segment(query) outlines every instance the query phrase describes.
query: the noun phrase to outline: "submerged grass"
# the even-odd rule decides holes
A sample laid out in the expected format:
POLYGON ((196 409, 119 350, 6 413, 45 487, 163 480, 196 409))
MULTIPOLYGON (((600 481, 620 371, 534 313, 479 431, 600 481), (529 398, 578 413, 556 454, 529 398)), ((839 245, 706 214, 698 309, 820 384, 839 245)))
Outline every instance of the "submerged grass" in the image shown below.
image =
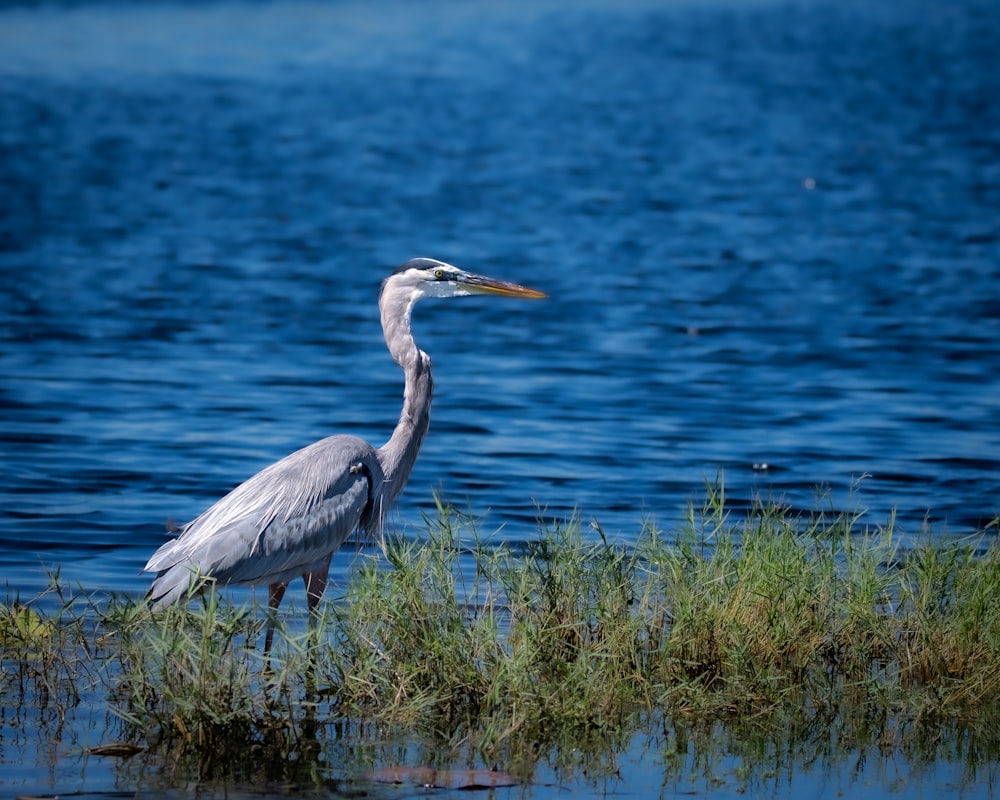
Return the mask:
POLYGON ((872 532, 848 516, 799 518, 777 505, 760 504, 738 522, 728 520, 721 489, 710 488, 704 509, 671 538, 649 525, 631 548, 609 541, 599 528, 585 534, 577 520, 545 527, 536 540, 516 546, 481 540, 474 520, 442 505, 424 541, 389 540, 383 558, 362 563, 341 600, 326 604, 317 634, 291 624, 280 631, 270 660, 261 655, 261 611, 231 606, 218 596, 153 616, 134 599, 114 598, 100 604, 61 598, 54 613, 15 603, 0 606, 0 650, 4 664, 0 704, 68 709, 95 695, 109 703, 118 723, 113 737, 146 748, 146 758, 185 776, 271 772, 287 780, 290 771, 305 769, 315 780, 316 760, 302 756, 322 750, 325 730, 347 726, 356 741, 419 736, 442 754, 527 775, 541 756, 559 761, 615 751, 637 730, 656 727, 667 754, 721 726, 752 748, 782 749, 808 742, 814 755, 836 745, 933 759, 948 742, 968 753, 996 753, 1000 739, 1000 553, 990 534, 963 541, 901 546, 891 525, 872 532))

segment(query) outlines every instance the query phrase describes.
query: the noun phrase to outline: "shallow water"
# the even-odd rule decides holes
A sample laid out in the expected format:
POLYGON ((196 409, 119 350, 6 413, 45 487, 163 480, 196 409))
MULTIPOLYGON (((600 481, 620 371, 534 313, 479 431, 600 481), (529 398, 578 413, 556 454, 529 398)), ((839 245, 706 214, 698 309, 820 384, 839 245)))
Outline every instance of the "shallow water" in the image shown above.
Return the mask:
MULTIPOLYGON (((1000 10, 989 0, 936 3, 793 2, 461 4, 440 0, 423 4, 215 3, 80 3, 0 10, 0 509, 0 560, 9 595, 33 596, 53 568, 88 591, 146 589, 139 569, 162 539, 166 519, 187 520, 262 466, 326 434, 345 430, 382 443, 398 417, 402 377, 382 345, 375 302, 383 275, 411 255, 428 255, 544 289, 545 303, 477 299, 419 306, 414 317, 418 341, 435 359, 436 398, 431 432, 392 523, 418 536, 434 490, 486 517, 483 529, 514 541, 532 536, 538 520, 580 515, 628 542, 649 517, 669 531, 721 470, 733 509, 745 508, 759 492, 802 509, 867 510, 864 521, 878 526, 894 514, 904 536, 967 534, 997 518, 1000 451, 1000 10)), ((342 586, 352 564, 349 554, 335 560, 334 579, 342 586)))

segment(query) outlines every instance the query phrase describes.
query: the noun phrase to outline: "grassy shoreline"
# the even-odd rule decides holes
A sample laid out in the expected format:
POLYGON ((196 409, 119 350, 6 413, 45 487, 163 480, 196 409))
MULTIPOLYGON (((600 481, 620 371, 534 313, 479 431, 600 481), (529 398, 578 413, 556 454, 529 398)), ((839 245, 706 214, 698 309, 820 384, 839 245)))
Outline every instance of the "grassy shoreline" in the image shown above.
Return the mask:
POLYGON ((647 733, 668 765, 694 743, 725 737, 750 760, 772 761, 775 753, 817 758, 834 749, 899 754, 919 762, 945 755, 976 765, 1000 749, 1000 550, 991 531, 969 540, 900 547, 892 529, 857 530, 851 517, 797 519, 780 507, 760 504, 739 521, 729 521, 721 490, 710 488, 704 508, 669 538, 649 526, 632 548, 609 542, 600 530, 584 533, 576 521, 548 527, 523 547, 481 541, 474 519, 443 506, 421 542, 387 541, 384 556, 360 565, 342 599, 324 604, 317 637, 296 617, 281 622, 272 660, 262 658, 262 609, 230 605, 222 595, 153 616, 136 599, 115 597, 101 604, 71 596, 53 613, 14 603, 0 604, 0 651, 4 665, 0 706, 42 709, 70 719, 84 705, 103 705, 110 712, 107 739, 142 749, 136 760, 167 779, 305 771, 300 780, 316 781, 332 746, 377 766, 374 744, 398 739, 431 743, 437 768, 494 766, 528 780, 540 759, 592 771, 639 731, 647 733))

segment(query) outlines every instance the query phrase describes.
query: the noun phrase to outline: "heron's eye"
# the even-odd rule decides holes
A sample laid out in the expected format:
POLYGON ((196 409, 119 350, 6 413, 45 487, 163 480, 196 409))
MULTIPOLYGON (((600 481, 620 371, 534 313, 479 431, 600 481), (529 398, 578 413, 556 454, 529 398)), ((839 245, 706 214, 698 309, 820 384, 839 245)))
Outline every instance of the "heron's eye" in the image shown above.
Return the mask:
POLYGON ((436 269, 434 274, 436 280, 446 280, 448 274, 442 269, 436 269))

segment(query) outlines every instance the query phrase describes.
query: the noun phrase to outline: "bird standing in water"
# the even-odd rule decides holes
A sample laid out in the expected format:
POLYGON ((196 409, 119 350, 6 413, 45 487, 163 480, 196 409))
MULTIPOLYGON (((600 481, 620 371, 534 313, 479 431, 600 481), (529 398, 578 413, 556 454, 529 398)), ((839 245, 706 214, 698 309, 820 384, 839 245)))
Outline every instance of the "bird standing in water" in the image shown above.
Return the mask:
MULTIPOLYGON (((314 612, 325 590, 332 555, 354 531, 370 537, 379 532, 389 508, 405 486, 429 424, 432 393, 431 358, 416 346, 410 323, 414 303, 425 297, 447 298, 487 293, 518 298, 544 298, 540 291, 471 273, 434 259, 418 258, 407 261, 383 282, 379 300, 382 326, 388 350, 405 375, 403 409, 391 439, 378 449, 354 435, 334 435, 314 443, 263 469, 181 528, 179 536, 160 547, 149 560, 144 571, 157 573, 147 596, 155 610, 190 597, 198 588, 210 584, 269 585, 269 609, 276 611, 290 581, 301 575, 305 581, 309 611, 314 612)), ((269 650, 273 630, 269 628, 264 647, 269 650)))

